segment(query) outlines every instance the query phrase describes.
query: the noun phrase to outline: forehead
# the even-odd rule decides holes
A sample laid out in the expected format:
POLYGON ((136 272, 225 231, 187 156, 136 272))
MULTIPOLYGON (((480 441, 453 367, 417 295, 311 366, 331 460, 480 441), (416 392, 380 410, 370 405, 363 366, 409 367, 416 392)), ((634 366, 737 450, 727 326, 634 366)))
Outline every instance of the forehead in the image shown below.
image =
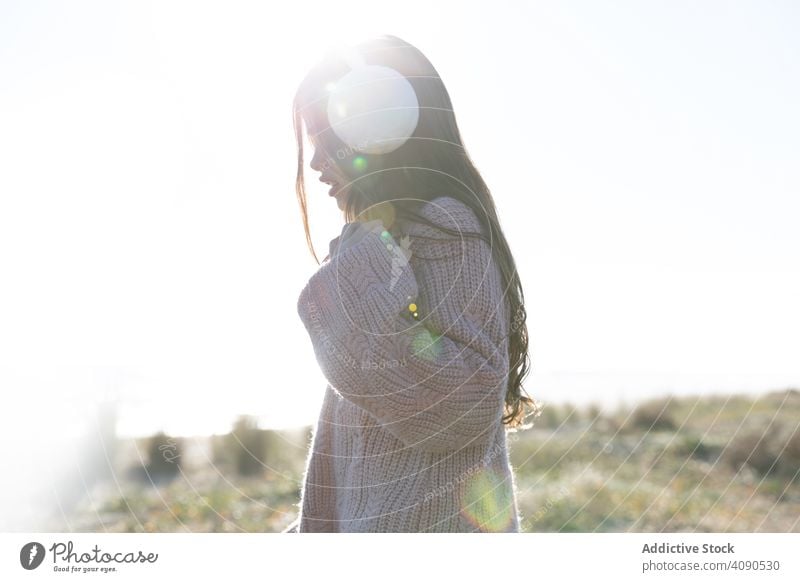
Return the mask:
POLYGON ((331 127, 326 116, 317 114, 313 115, 303 115, 306 126, 306 131, 310 144, 314 147, 329 150, 333 150, 341 145, 335 133, 331 127))
POLYGON ((322 108, 315 104, 306 108, 302 112, 303 119, 306 126, 306 130, 309 137, 315 143, 323 139, 326 132, 329 126, 327 119, 327 115, 324 114, 322 108))

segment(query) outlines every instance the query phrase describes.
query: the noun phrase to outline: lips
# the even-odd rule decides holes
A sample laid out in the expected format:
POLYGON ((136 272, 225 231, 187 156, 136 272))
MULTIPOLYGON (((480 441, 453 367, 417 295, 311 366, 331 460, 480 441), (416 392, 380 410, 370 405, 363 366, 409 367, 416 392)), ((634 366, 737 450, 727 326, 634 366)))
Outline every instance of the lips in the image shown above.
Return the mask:
POLYGON ((334 196, 336 192, 339 188, 338 182, 333 179, 326 176, 322 176, 319 178, 320 182, 327 184, 331 186, 329 193, 330 196, 334 196))

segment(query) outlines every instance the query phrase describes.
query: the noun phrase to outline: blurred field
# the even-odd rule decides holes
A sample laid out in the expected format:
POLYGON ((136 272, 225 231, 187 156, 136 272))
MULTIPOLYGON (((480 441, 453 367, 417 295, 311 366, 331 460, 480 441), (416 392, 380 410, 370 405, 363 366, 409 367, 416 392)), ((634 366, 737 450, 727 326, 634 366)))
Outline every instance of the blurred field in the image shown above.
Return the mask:
MULTIPOLYGON (((732 396, 663 398, 608 412, 597 407, 551 406, 545 405, 533 428, 509 435, 525 532, 800 532, 800 390, 789 389, 757 397, 732 396)), ((112 464, 88 479, 82 471, 81 494, 60 502, 61 507, 43 527, 42 531, 121 532, 278 532, 292 520, 312 428, 289 431, 261 430, 245 416, 228 435, 183 439, 155 434, 153 438, 115 443, 112 464)))

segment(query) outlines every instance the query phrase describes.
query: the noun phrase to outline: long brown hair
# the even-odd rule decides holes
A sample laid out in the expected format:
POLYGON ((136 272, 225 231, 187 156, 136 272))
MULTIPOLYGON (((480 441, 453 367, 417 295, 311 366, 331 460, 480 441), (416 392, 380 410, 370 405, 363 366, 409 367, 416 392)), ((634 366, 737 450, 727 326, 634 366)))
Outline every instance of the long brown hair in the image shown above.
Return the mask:
POLYGON ((465 149, 456 121, 450 97, 440 76, 428 59, 417 48, 395 36, 383 35, 354 46, 366 63, 391 67, 406 76, 416 92, 420 107, 418 125, 409 141, 391 153, 376 155, 355 152, 338 139, 326 119, 327 87, 350 70, 345 61, 334 50, 312 68, 300 84, 293 103, 293 119, 298 151, 297 160, 296 194, 300 205, 308 247, 318 264, 309 229, 304 175, 303 124, 316 147, 321 147, 332 171, 347 181, 348 193, 343 211, 348 222, 389 203, 395 216, 409 217, 455 236, 478 236, 489 243, 503 278, 506 299, 510 308, 509 373, 503 422, 512 428, 526 428, 527 405, 538 415, 538 403, 523 394, 522 381, 530 370, 530 364, 524 295, 513 257, 500 225, 490 191, 465 149), (461 201, 474 211, 487 234, 458 232, 431 223, 415 212, 421 204, 444 193, 461 201))

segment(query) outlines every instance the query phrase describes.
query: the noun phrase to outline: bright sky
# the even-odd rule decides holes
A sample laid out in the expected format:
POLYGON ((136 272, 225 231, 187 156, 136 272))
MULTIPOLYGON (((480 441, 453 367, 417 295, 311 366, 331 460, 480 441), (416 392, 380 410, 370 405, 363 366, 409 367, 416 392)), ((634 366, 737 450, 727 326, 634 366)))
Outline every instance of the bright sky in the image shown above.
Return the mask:
MULTIPOLYGON (((526 390, 541 400, 604 400, 660 387, 681 391, 707 388, 699 374, 730 387, 800 384, 800 164, 800 8, 793 2, 458 2, 132 2, 42 2, 15 0, 0 5, 0 383, 12 399, 5 428, 22 425, 42 403, 51 403, 55 423, 68 402, 118 395, 124 399, 123 433, 224 431, 235 413, 259 414, 270 427, 313 423, 326 384, 296 311, 297 295, 317 267, 307 251, 293 186, 295 157, 290 110, 294 89, 310 65, 333 43, 387 32, 408 40, 428 55, 448 85, 467 148, 490 185, 525 286, 534 366, 526 390)), ((318 182, 311 193, 313 235, 320 258, 341 227, 335 203, 318 182)))

